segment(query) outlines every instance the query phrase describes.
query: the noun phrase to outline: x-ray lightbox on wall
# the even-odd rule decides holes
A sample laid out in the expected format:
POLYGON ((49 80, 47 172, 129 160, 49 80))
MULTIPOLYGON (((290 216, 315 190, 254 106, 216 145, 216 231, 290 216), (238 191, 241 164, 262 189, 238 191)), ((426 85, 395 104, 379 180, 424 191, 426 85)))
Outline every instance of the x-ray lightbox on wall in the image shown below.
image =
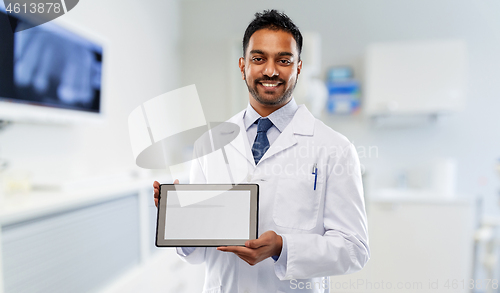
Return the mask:
POLYGON ((456 40, 440 40, 438 41, 421 41, 382 43, 373 44, 368 47, 366 59, 365 107, 365 113, 371 116, 394 114, 398 115, 415 114, 437 114, 455 112, 461 110, 465 107, 465 101, 467 77, 467 53, 465 41, 456 40))
POLYGON ((0 120, 33 123, 53 123, 60 124, 102 121, 105 115, 103 93, 105 86, 103 71, 105 61, 106 39, 86 28, 61 18, 36 26, 28 17, 10 15, 0 0, 0 120))

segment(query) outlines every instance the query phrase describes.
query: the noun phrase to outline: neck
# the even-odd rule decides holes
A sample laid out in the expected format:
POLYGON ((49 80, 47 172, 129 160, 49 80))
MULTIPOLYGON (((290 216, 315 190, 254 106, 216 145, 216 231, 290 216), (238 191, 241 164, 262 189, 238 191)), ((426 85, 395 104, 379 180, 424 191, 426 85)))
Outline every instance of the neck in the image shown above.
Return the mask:
POLYGON ((267 117, 268 116, 275 111, 279 109, 288 103, 292 98, 292 96, 283 103, 276 105, 265 105, 260 103, 256 100, 250 95, 250 104, 259 115, 263 117, 267 117))

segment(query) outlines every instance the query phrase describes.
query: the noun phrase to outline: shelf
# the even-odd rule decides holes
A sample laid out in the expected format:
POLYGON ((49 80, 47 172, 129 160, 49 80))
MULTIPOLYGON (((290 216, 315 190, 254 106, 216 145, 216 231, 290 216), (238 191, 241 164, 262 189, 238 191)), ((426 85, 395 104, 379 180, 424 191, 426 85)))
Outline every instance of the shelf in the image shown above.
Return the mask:
POLYGON ((462 195, 445 196, 439 193, 431 191, 423 190, 401 189, 383 189, 373 192, 367 199, 368 202, 373 203, 401 203, 424 204, 432 204, 455 205, 468 205, 473 204, 474 201, 462 195))
POLYGON ((72 191, 61 191, 45 192, 41 191, 24 194, 14 195, 4 195, 4 199, 0 208, 0 225, 6 225, 31 219, 46 215, 74 209, 117 198, 123 197, 147 188, 152 188, 152 183, 155 179, 136 179, 121 183, 115 183, 105 186, 101 186, 93 188, 83 188, 72 191))

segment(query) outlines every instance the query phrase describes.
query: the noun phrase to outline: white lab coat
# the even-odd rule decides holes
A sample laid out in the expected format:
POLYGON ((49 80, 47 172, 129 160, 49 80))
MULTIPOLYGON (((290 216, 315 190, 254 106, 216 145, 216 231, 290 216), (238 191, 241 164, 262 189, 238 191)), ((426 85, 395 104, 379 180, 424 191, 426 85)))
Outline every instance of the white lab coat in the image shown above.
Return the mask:
MULTIPOLYGON (((194 160, 191 169, 191 183, 209 183, 252 182, 260 185, 258 235, 270 230, 282 235, 286 248, 276 263, 271 257, 252 267, 232 253, 218 251, 214 248, 198 248, 186 256, 182 256, 182 249, 177 251, 185 261, 195 264, 204 262, 206 266, 204 293, 228 292, 232 293, 295 292, 328 292, 328 276, 352 273, 362 269, 369 259, 368 235, 359 161, 355 148, 345 137, 334 131, 312 115, 305 106, 301 105, 290 123, 271 146, 256 167, 254 162, 243 121, 244 110, 227 121, 239 125, 240 131, 238 137, 225 147, 229 165, 228 167, 220 150, 194 160), (318 171, 315 191, 312 169, 316 162, 318 171)), ((212 136, 227 135, 224 131, 213 130, 212 136)))

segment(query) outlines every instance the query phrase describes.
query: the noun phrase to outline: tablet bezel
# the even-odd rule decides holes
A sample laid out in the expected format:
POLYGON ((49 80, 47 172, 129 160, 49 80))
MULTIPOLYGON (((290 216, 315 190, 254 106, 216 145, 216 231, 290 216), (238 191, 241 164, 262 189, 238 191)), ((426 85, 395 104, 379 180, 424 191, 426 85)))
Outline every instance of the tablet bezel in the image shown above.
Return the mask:
POLYGON ((160 187, 157 212, 156 237, 155 245, 158 247, 207 247, 230 246, 244 246, 246 241, 256 239, 258 238, 258 230, 259 186, 258 184, 240 184, 236 185, 226 184, 161 184, 160 187), (164 239, 166 214, 166 201, 167 191, 180 190, 184 191, 195 190, 246 190, 250 191, 250 230, 248 239, 238 239, 234 240, 228 239, 164 239))

